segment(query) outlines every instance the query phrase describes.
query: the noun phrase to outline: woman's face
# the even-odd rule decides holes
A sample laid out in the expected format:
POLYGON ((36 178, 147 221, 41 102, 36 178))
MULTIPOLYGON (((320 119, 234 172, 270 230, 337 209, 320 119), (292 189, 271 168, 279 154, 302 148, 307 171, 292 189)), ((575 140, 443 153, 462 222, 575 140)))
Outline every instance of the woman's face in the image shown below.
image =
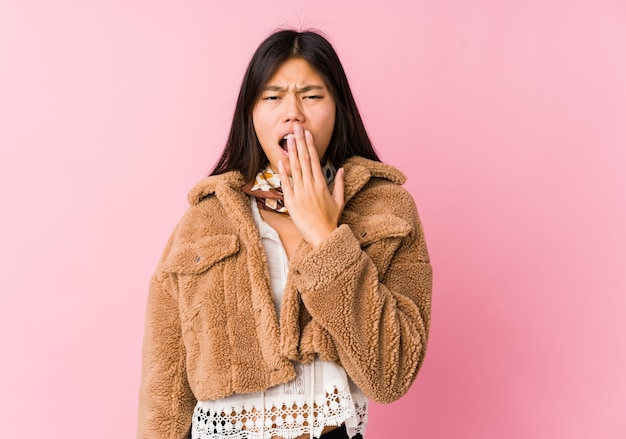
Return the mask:
POLYGON ((315 71, 306 60, 299 58, 291 58, 281 65, 267 83, 252 111, 253 124, 258 139, 272 169, 277 173, 279 160, 282 160, 288 174, 291 174, 285 136, 294 133, 294 126, 298 124, 312 133, 315 146, 320 158, 324 156, 330 142, 334 128, 336 107, 334 99, 323 80, 315 71))

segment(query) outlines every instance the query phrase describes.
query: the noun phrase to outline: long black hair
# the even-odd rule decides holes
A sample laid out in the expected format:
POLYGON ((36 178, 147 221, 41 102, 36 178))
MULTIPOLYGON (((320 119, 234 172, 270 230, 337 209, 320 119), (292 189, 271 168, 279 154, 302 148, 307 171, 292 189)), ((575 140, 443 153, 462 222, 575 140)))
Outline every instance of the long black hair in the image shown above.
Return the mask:
POLYGON ((319 33, 312 31, 281 30, 274 33, 261 43, 251 59, 243 79, 236 106, 228 139, 221 156, 211 173, 214 175, 233 170, 239 170, 247 180, 252 180, 259 170, 266 165, 268 161, 257 138, 252 121, 252 111, 268 81, 282 64, 291 58, 301 58, 307 61, 325 82, 336 103, 335 127, 326 154, 327 158, 339 168, 347 158, 357 155, 373 160, 380 161, 371 143, 349 86, 345 72, 337 55, 331 44, 319 33))

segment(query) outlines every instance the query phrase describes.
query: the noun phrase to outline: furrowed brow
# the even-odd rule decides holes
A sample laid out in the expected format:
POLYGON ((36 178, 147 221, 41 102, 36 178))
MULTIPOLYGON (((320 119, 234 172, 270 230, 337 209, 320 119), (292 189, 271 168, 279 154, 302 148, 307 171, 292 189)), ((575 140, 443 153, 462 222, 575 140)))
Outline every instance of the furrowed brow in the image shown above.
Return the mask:
POLYGON ((264 88, 264 91, 283 92, 287 91, 287 88, 276 85, 269 85, 264 88))
POLYGON ((298 88, 297 91, 299 93, 306 93, 313 90, 321 90, 325 89, 321 86, 319 85, 308 85, 301 88, 298 88))
MULTIPOLYGON (((317 90, 322 90, 325 88, 319 85, 307 85, 300 88, 297 88, 296 91, 298 93, 306 93, 310 91, 317 90)), ((269 85, 264 88, 264 91, 279 92, 286 92, 289 88, 277 85, 269 85)))

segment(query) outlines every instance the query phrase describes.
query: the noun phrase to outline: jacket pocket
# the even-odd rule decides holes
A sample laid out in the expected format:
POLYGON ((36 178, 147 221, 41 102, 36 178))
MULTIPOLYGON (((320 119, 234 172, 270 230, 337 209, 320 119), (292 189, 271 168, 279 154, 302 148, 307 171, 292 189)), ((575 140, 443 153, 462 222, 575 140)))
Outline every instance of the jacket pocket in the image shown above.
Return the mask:
POLYGON ((412 226, 402 218, 391 214, 379 214, 362 216, 352 212, 344 212, 344 222, 348 224, 359 242, 362 248, 366 247, 376 242, 390 238, 404 238, 411 232, 412 226))
POLYGON ((352 212, 344 212, 344 218, 351 228, 361 247, 368 255, 377 267, 379 275, 379 279, 382 280, 394 255, 403 241, 411 232, 413 228, 407 221, 400 217, 387 213, 362 216, 352 212))
POLYGON ((193 242, 180 243, 174 244, 169 254, 163 264, 163 270, 168 272, 185 275, 192 274, 199 274, 207 270, 213 265, 221 260, 238 252, 239 248, 239 242, 236 235, 226 234, 221 234, 204 237, 193 242))

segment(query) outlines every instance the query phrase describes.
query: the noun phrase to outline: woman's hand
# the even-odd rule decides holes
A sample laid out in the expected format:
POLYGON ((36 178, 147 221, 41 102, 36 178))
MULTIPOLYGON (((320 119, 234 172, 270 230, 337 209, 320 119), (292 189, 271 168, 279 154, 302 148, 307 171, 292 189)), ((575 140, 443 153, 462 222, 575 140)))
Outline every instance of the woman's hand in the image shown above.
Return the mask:
POLYGON ((279 161, 279 174, 283 190, 284 202, 295 225, 305 241, 315 249, 322 242, 337 228, 340 215, 344 207, 344 191, 343 168, 339 169, 335 177, 333 190, 331 195, 322 171, 318 154, 311 134, 308 130, 304 132, 301 125, 295 125, 294 130, 294 135, 287 140, 292 182, 288 177, 284 163, 279 161))

